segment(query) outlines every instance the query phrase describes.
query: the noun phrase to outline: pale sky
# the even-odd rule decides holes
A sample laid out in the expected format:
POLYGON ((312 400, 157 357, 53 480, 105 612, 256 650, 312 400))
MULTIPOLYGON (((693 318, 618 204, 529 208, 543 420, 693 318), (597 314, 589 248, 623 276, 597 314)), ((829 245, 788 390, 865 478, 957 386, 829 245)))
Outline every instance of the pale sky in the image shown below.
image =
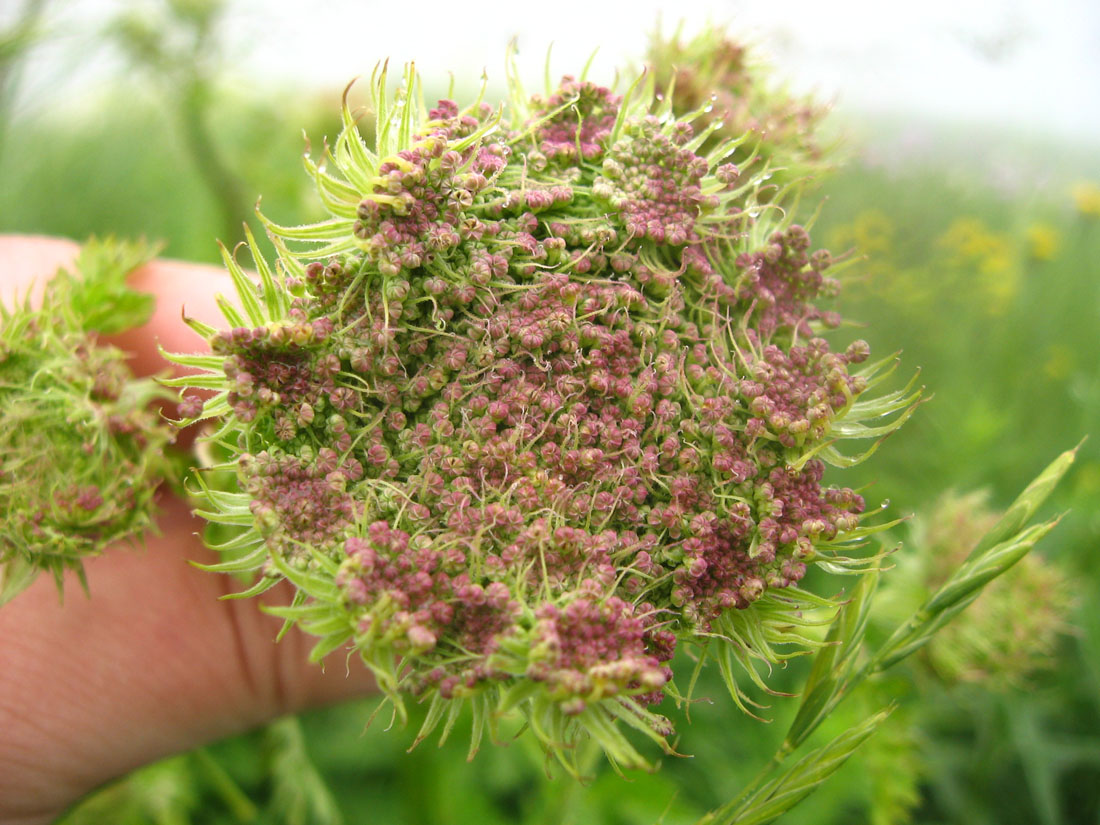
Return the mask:
MULTIPOLYGON (((922 0, 921 4, 866 0, 699 0, 678 3, 632 0, 629 5, 565 0, 551 2, 472 2, 323 0, 307 3, 288 0, 231 0, 225 33, 242 82, 289 90, 297 86, 337 88, 386 57, 399 64, 414 59, 425 77, 445 77, 448 70, 471 85, 485 69, 493 81, 503 81, 503 52, 511 37, 518 37, 521 69, 533 81, 541 81, 544 52, 552 43, 554 74, 576 72, 597 48, 594 78, 610 81, 614 68, 640 56, 659 15, 669 29, 683 16, 689 34, 712 21, 748 35, 795 86, 834 101, 840 111, 881 112, 921 118, 963 118, 1081 140, 1100 137, 1100 4, 1092 0, 922 0)), ((20 107, 31 108, 74 99, 118 68, 92 34, 119 9, 158 5, 154 0, 55 0, 48 6, 51 41, 37 51, 26 75, 20 107)), ((0 0, 0 25, 10 20, 23 0, 0 0)))

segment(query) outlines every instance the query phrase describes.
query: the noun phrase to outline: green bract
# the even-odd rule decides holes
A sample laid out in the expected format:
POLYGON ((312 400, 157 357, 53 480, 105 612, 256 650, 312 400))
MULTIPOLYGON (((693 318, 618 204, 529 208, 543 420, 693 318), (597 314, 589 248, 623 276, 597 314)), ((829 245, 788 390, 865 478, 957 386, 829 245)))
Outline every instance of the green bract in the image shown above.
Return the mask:
POLYGON ((222 302, 229 330, 192 325, 212 343, 213 355, 172 357, 203 372, 170 383, 215 391, 200 409, 196 398, 183 405, 188 422, 209 418, 226 460, 197 474, 203 516, 236 532, 219 546, 228 558, 212 570, 256 573, 253 595, 286 578, 298 588, 292 606, 273 610, 319 638, 314 657, 349 648, 369 666, 400 716, 408 697, 431 705, 419 739, 441 724, 448 733, 464 703, 473 706, 473 749, 504 712, 519 711, 545 747, 573 771, 578 737, 593 737, 617 766, 646 765, 622 727, 635 728, 669 753, 672 724, 656 710, 662 699, 686 700, 695 676, 669 668, 676 648, 719 666, 736 704, 747 708, 746 679, 766 689, 762 672, 774 663, 818 649, 840 603, 798 587, 809 565, 859 576, 877 567, 876 559, 849 553, 871 532, 856 492, 822 483, 825 462, 844 467, 859 460, 909 415, 920 393, 908 388, 870 399, 867 391, 891 373, 894 359, 869 364, 862 341, 835 353, 820 334, 840 319, 817 304, 837 290, 834 262, 783 209, 791 193, 767 187, 772 170, 746 153, 729 163, 742 139, 712 140, 719 123, 695 130, 696 113, 675 116, 674 95, 640 79, 621 95, 581 78, 530 98, 513 79, 510 105, 423 105, 411 70, 391 100, 384 69, 373 78, 374 140, 367 146, 345 97, 342 132, 319 160, 305 159, 330 218, 314 225, 282 227, 262 218, 279 257, 270 264, 249 235, 256 281, 226 252, 240 302, 222 302), (849 438, 865 442, 854 454, 840 447, 849 438))

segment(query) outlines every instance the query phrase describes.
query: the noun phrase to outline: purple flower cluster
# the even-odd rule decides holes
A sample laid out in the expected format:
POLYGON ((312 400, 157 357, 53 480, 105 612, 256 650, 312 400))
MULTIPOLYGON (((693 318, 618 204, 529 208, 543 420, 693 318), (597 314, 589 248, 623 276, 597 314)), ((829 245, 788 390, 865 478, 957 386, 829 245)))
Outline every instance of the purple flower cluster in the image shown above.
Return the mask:
POLYGON ((280 441, 292 439, 298 428, 313 422, 316 409, 327 399, 335 406, 348 394, 337 391, 333 376, 340 370, 340 361, 332 354, 317 354, 316 345, 321 344, 332 330, 332 321, 324 317, 310 322, 300 318, 253 328, 241 327, 215 336, 211 343, 214 353, 228 355, 222 368, 231 385, 227 400, 240 420, 252 421, 261 410, 274 412, 280 441))
POLYGON ((831 420, 867 387, 865 379, 848 374, 848 364, 864 361, 868 351, 864 341, 855 342, 844 354, 832 353, 824 339, 814 338, 804 345, 792 345, 787 352, 773 344, 765 346, 759 356, 748 360, 750 376, 740 382, 740 394, 753 417, 746 423, 746 431, 755 434, 770 432, 784 446, 790 447, 819 442, 826 437, 831 420))
POLYGON ((535 113, 534 122, 537 151, 529 154, 537 168, 548 160, 563 164, 580 160, 591 161, 600 157, 606 150, 606 142, 614 125, 622 99, 605 87, 586 81, 578 81, 570 76, 565 76, 558 90, 546 97, 537 96, 530 102, 535 113))
POLYGON ((684 245, 692 239, 695 222, 702 209, 717 207, 716 196, 703 196, 700 184, 709 169, 708 161, 682 146, 692 137, 691 125, 678 122, 667 135, 656 117, 648 116, 627 126, 622 137, 612 145, 593 187, 593 193, 616 208, 628 234, 676 246, 684 245))
POLYGON ((796 224, 772 234, 766 249, 742 254, 736 261, 738 268, 744 273, 736 290, 737 300, 751 303, 755 318, 752 327, 762 339, 769 338, 780 329, 791 329, 804 338, 814 334, 809 322, 820 321, 827 327, 836 327, 841 321, 836 313, 823 311, 811 303, 815 299, 834 295, 839 285, 821 274, 831 265, 831 255, 825 250, 809 253, 810 239, 805 229, 796 224))
POLYGON ((298 555, 302 546, 324 546, 339 537, 355 520, 360 507, 346 489, 348 482, 358 480, 363 474, 354 458, 342 460, 335 451, 326 447, 310 462, 308 452, 301 456, 274 455, 264 451, 254 456, 246 453, 239 457, 239 466, 244 490, 252 496, 250 508, 258 528, 272 546, 277 546, 291 556, 298 555))
MULTIPOLYGON (((353 232, 375 261, 379 272, 385 275, 395 275, 404 270, 413 270, 429 262, 438 254, 444 255, 483 231, 476 221, 463 221, 464 211, 506 165, 510 150, 498 143, 487 143, 465 153, 448 148, 449 142, 467 136, 482 124, 474 115, 459 115, 453 102, 442 100, 438 108, 432 110, 432 125, 414 146, 386 160, 379 166, 372 191, 359 205, 353 232)), ((481 110, 481 118, 489 117, 489 111, 481 110)))
POLYGON ((456 699, 531 684, 556 711, 577 720, 612 701, 660 732, 664 723, 642 706, 663 700, 675 647, 719 632, 714 623, 798 584, 809 562, 858 524, 864 501, 850 490, 822 485, 822 462, 805 458, 867 386, 849 367, 867 357, 864 344, 837 355, 817 333, 837 320, 813 303, 836 286, 822 276, 828 253, 809 253, 809 235, 794 224, 752 234, 748 196, 733 187, 747 172, 689 149, 692 128, 638 111, 619 118, 622 100, 605 88, 566 77, 557 92, 531 102, 532 119, 497 132, 484 106, 465 112, 442 100, 407 147, 355 176, 373 181, 345 225, 353 252, 286 266, 297 273, 286 317, 215 336, 214 350, 225 356, 226 401, 251 452, 240 456, 239 472, 256 524, 274 554, 336 570, 331 607, 368 663, 402 692, 456 699), (763 250, 746 247, 753 236, 770 238, 763 250))
POLYGON ((647 694, 651 702, 661 696, 661 688, 672 678, 671 670, 661 664, 671 658, 674 640, 667 631, 653 631, 652 605, 645 604, 638 607, 616 596, 605 597, 606 585, 590 581, 582 582, 577 592, 570 594, 563 604, 546 603, 537 608, 527 678, 546 684, 550 698, 561 701, 561 710, 569 716, 582 712, 589 702, 625 694, 647 694), (658 637, 647 643, 649 634, 658 637))
POLYGON ((445 547, 422 535, 412 538, 406 532, 392 529, 386 521, 370 524, 364 537, 349 537, 344 544, 346 558, 334 579, 349 603, 371 608, 359 621, 358 634, 377 643, 387 643, 400 653, 424 654, 434 649, 444 633, 453 647, 462 652, 450 668, 436 668, 422 675, 416 693, 432 688, 449 698, 457 691, 474 689, 479 682, 493 675, 487 666, 488 659, 497 649, 499 637, 509 632, 520 606, 506 585, 496 580, 484 586, 472 579, 467 569, 467 555, 458 543, 445 547))

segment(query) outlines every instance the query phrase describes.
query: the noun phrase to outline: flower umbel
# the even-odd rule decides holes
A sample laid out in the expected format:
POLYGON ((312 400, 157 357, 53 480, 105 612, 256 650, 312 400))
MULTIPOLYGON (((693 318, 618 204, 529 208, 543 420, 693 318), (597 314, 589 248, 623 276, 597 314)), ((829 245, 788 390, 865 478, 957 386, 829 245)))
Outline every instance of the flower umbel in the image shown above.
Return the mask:
POLYGON ((751 161, 735 169, 728 160, 739 141, 714 142, 641 79, 621 94, 573 76, 532 99, 515 90, 510 110, 443 101, 427 110, 411 70, 390 103, 385 70, 374 77, 375 146, 365 145, 345 98, 343 131, 321 161, 305 160, 332 218, 312 226, 281 227, 263 219, 280 258, 272 268, 249 237, 260 285, 255 286, 227 253, 242 309, 226 304, 227 332, 194 325, 211 340, 218 358, 175 356, 209 374, 176 382, 219 391, 185 420, 212 419, 238 489, 220 493, 200 475, 206 517, 241 530, 228 546, 239 555, 214 569, 262 572, 251 594, 285 577, 300 589, 294 605, 278 612, 320 637, 315 657, 349 645, 364 659, 400 715, 409 696, 431 704, 421 739, 440 723, 449 732, 463 700, 474 707, 474 744, 509 709, 524 713, 536 737, 572 771, 578 736, 594 737, 616 766, 647 764, 620 728, 635 727, 669 753, 672 724, 654 710, 667 696, 683 701, 669 665, 678 646, 718 661, 734 699, 744 708, 743 676, 764 687, 758 667, 821 646, 810 625, 830 620, 838 604, 798 588, 809 564, 858 572, 874 561, 849 559, 843 551, 877 528, 863 524, 864 501, 852 490, 823 483, 823 466, 860 460, 837 449, 843 439, 880 439, 906 419, 920 393, 905 388, 868 401, 864 393, 889 373, 892 359, 865 365, 867 346, 860 342, 837 354, 820 334, 840 320, 818 305, 838 288, 827 252, 811 252, 809 234, 772 203, 762 209, 757 196, 764 178, 751 161))

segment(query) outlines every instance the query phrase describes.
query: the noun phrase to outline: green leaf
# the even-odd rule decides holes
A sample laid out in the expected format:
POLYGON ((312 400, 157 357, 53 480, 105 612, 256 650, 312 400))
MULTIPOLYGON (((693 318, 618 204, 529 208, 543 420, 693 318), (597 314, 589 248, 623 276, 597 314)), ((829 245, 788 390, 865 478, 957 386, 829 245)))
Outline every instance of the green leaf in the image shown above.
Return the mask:
POLYGON ((982 538, 971 552, 968 560, 982 554, 995 545, 1003 542, 1016 533, 1028 522, 1074 463, 1078 446, 1061 454, 1036 477, 1017 498, 1001 518, 982 538))
POLYGON ((985 557, 986 563, 972 568, 966 565, 917 612, 907 623, 897 630, 876 654, 871 666, 874 671, 886 670, 921 648, 943 627, 972 603, 980 595, 982 588, 1025 556, 1039 539, 1049 532, 1057 522, 1052 521, 1030 528, 1015 540, 1001 545, 985 557))
POLYGON ((214 758, 206 748, 199 748, 192 752, 191 756, 220 800, 234 815, 239 822, 254 822, 260 812, 225 768, 214 758))
POLYGON ((268 726, 264 738, 267 749, 272 788, 270 812, 275 814, 275 820, 290 825, 342 825, 343 819, 334 796, 309 756, 301 723, 296 717, 286 717, 268 726))
POLYGON ((968 559, 928 601, 925 608, 932 615, 953 607, 961 601, 970 597, 978 590, 1006 571, 1017 562, 1043 537, 1056 525, 1057 519, 1025 529, 1015 537, 968 559))
POLYGON ((697 825, 762 825, 776 819, 806 797, 841 767, 860 745, 869 738, 892 711, 888 708, 875 714, 822 747, 812 751, 796 763, 749 795, 744 801, 736 801, 707 815, 698 821, 697 825))

